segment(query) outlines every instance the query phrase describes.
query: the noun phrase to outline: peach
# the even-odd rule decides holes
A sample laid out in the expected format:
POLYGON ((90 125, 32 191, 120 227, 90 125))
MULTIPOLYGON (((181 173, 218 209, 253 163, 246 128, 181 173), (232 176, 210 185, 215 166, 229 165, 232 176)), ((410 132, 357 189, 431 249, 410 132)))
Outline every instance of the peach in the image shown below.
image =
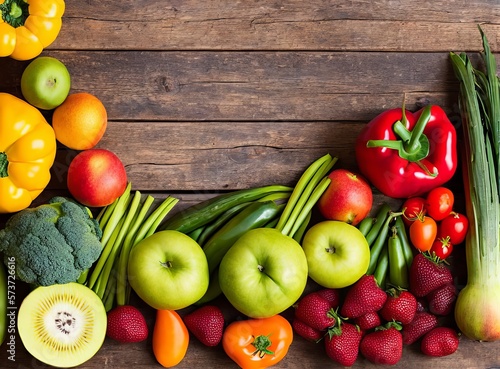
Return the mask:
POLYGON ((112 203, 125 192, 127 184, 127 174, 122 162, 116 154, 106 149, 90 149, 81 152, 72 160, 68 169, 67 180, 67 187, 73 197, 82 204, 91 207, 103 207, 112 203))

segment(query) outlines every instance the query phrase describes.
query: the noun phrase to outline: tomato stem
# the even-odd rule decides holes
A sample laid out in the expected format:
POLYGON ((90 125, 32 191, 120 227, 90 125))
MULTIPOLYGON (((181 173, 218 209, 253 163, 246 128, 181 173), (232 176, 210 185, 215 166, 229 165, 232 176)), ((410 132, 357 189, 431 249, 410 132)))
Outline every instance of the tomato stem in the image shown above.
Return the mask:
POLYGON ((272 342, 268 336, 258 335, 260 336, 254 337, 254 340, 252 344, 256 349, 252 354, 253 355, 257 355, 257 353, 260 358, 262 358, 267 354, 272 355, 275 353, 267 348, 271 346, 272 342))
POLYGON ((0 152, 0 178, 3 178, 8 176, 8 166, 9 162, 8 161, 7 156, 4 152, 0 152))

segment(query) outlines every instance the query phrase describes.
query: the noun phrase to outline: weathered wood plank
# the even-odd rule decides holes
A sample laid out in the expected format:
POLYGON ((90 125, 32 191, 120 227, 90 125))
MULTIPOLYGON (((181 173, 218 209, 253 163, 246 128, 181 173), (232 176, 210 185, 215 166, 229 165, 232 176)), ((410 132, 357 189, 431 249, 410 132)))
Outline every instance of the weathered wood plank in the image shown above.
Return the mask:
MULTIPOLYGON (((352 143, 362 126, 382 110, 400 106, 404 93, 410 110, 431 102, 440 105, 456 120, 457 85, 448 59, 448 51, 480 51, 482 46, 476 24, 482 24, 494 51, 500 52, 500 8, 497 0, 375 1, 362 0, 342 1, 319 0, 255 1, 144 0, 98 1, 67 0, 61 35, 43 54, 57 57, 67 64, 73 78, 73 92, 84 91, 96 94, 106 105, 110 119, 108 131, 99 146, 116 151, 124 162, 134 187, 159 199, 171 194, 181 200, 174 212, 224 191, 272 183, 294 184, 304 168, 317 157, 327 152, 340 156, 338 167, 355 168, 352 143)), ((478 343, 463 338, 457 352, 452 356, 436 359, 423 356, 416 345, 406 347, 403 359, 394 368, 468 368, 479 369, 499 367, 498 351, 500 343, 478 343)), ((98 354, 80 368, 124 367, 157 368, 149 340, 140 344, 122 345, 108 339, 98 354)), ((313 345, 296 336, 288 356, 278 367, 309 369, 336 366, 326 356, 321 345, 313 345)), ((208 350, 193 338, 187 356, 178 368, 237 368, 220 347, 208 350)), ((65 172, 75 152, 60 147, 50 186, 34 204, 40 204, 54 195, 66 195, 65 172)), ((19 78, 27 63, 0 57, 0 90, 20 95, 19 78)), ((0 347, 1 368, 48 368, 27 354, 16 334, 16 362, 7 361, 8 345, 0 347)), ((149 326, 154 326, 154 311, 139 301, 133 301, 144 310, 149 326)), ((364 359, 360 358, 354 368, 374 368, 364 359)), ((464 266, 463 249, 455 253, 458 266, 464 266)), ((397 204, 375 192, 375 206, 387 200, 397 204)), ((17 304, 22 300, 22 287, 18 286, 17 304)), ((458 176, 453 183, 460 191, 461 183, 458 176)), ((0 228, 8 216, 0 215, 0 228)), ((225 307, 231 319, 236 315, 225 307)))
MULTIPOLYGON (((111 149, 120 157, 126 168, 129 179, 135 187, 148 191, 172 192, 183 191, 206 191, 231 190, 273 184, 293 185, 306 167, 314 160, 327 153, 339 158, 337 166, 354 169, 356 165, 352 150, 357 134, 364 124, 324 122, 222 122, 172 122, 168 123, 154 122, 113 122, 108 123, 108 128, 98 147, 111 149)), ((56 163, 52 169, 53 174, 50 188, 65 188, 65 179, 67 167, 77 152, 61 148, 56 163)))
MULTIPOLYGON (((405 93, 408 108, 414 110, 420 105, 431 103, 443 106, 449 114, 456 114, 457 83, 451 69, 448 53, 420 53, 308 52, 101 52, 53 51, 45 54, 57 57, 67 65, 72 77, 72 92, 87 91, 99 97, 107 108, 110 120, 174 121, 279 121, 314 121, 319 120, 368 121, 386 108, 400 107, 405 93)), ((20 78, 26 64, 0 58, 0 70, 6 75, 0 90, 20 95, 20 78)))
POLYGON ((306 2, 298 0, 268 2, 264 1, 240 2, 212 1, 201 3, 195 0, 183 1, 168 1, 156 0, 99 2, 68 0, 63 31, 51 48, 58 49, 77 49, 112 50, 117 48, 129 50, 315 50, 420 51, 481 50, 481 44, 477 30, 477 23, 484 23, 484 29, 491 35, 492 49, 499 50, 500 11, 496 0, 453 1, 416 2, 411 0, 393 1, 368 1, 364 0, 342 1, 315 0, 306 2))

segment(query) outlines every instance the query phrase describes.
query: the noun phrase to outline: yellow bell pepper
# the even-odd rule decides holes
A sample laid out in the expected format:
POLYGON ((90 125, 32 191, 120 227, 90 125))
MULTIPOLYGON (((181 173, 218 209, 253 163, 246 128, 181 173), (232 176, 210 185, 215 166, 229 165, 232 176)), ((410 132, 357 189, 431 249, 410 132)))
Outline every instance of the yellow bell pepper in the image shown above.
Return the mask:
POLYGON ((32 202, 44 189, 48 185, 50 178, 50 169, 54 163, 57 145, 54 131, 39 110, 20 99, 7 93, 0 93, 0 213, 12 213, 27 208, 32 202))
POLYGON ((62 16, 65 10, 65 4, 64 0, 0 0, 0 9, 2 17, 0 19, 0 57, 4 57, 9 56, 17 60, 28 60, 37 56, 56 39, 60 31, 62 24, 62 16))

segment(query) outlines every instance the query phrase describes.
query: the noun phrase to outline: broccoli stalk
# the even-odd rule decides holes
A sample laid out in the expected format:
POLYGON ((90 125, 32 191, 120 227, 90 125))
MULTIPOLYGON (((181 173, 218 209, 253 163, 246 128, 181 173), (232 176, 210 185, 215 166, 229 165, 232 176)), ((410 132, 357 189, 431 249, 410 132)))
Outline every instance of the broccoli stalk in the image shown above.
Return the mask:
POLYGON ((77 281, 81 274, 90 268, 99 257, 102 251, 102 245, 100 241, 102 232, 98 222, 92 216, 90 209, 66 198, 58 196, 51 199, 48 203, 32 208, 25 209, 13 215, 7 222, 4 229, 0 230, 0 253, 3 253, 5 264, 9 258, 15 257, 16 267, 16 277, 20 280, 36 286, 45 286, 73 282, 77 281))

